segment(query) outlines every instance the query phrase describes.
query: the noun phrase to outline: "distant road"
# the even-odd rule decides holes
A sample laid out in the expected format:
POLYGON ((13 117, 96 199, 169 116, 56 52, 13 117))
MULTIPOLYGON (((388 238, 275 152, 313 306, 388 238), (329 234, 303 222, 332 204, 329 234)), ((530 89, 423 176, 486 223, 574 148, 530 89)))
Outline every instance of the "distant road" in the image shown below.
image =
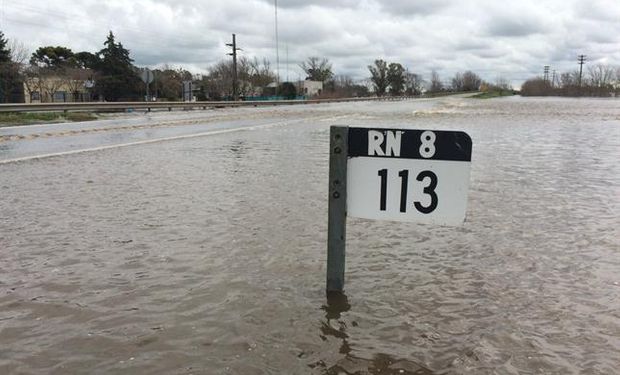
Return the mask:
POLYGON ((380 110, 395 107, 417 109, 430 108, 443 101, 456 99, 441 98, 408 100, 397 102, 365 102, 276 107, 240 108, 174 112, 146 112, 116 115, 106 119, 88 122, 33 125, 0 128, 0 164, 120 147, 177 139, 219 134, 229 132, 258 129, 274 126, 292 125, 303 122, 328 121, 333 122, 363 117, 362 113, 371 107, 380 110))

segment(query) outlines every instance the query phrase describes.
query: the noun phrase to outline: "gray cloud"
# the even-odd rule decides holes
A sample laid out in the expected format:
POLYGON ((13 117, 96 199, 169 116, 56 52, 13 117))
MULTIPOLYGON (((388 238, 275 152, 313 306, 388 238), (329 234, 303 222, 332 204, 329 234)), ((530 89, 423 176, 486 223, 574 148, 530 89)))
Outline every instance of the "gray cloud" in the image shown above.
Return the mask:
POLYGON ((379 1, 381 8, 391 15, 406 17, 417 15, 428 15, 436 13, 440 11, 451 4, 452 2, 448 0, 396 0, 392 1, 388 0, 379 1))
MULTIPOLYGON (((428 76, 434 68, 446 80, 458 71, 470 69, 491 80, 500 75, 517 83, 530 76, 539 74, 545 64, 559 71, 576 69, 576 55, 583 53, 598 61, 620 65, 620 2, 613 0, 524 0, 506 3, 489 0, 470 0, 466 2, 455 0, 278 0, 281 74, 288 70, 291 77, 302 76, 298 64, 309 56, 325 57, 332 61, 335 72, 361 79, 368 77, 367 66, 378 58, 402 63, 412 71, 428 76)), ((136 64, 143 66, 159 66, 166 64, 187 68, 197 73, 206 71, 209 65, 228 57, 226 44, 235 32, 244 56, 270 59, 272 67, 276 67, 274 0, 238 0, 216 1, 163 0, 105 1, 95 0, 42 2, 34 0, 0 3, 0 28, 9 38, 21 40, 31 51, 43 45, 64 45, 76 51, 87 50, 93 52, 101 49, 108 30, 113 30, 118 39, 130 50, 136 64)))
MULTIPOLYGON (((281 0, 277 2, 278 8, 284 9, 289 8, 302 8, 314 6, 316 7, 335 8, 347 8, 356 7, 360 4, 360 0, 341 0, 337 1, 331 0, 281 0)), ((275 6, 275 0, 260 0, 266 3, 273 7, 275 6)))
POLYGON ((492 20, 487 27, 487 33, 492 36, 509 37, 519 37, 528 36, 534 34, 538 34, 547 31, 545 24, 531 19, 518 19, 506 17, 492 20))

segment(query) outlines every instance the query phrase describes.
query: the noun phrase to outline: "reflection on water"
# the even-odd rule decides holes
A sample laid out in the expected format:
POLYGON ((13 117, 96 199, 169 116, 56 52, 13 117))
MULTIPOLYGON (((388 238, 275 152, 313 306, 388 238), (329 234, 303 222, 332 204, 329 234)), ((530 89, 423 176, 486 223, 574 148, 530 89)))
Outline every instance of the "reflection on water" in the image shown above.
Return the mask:
POLYGON ((71 374, 75 373, 138 374, 522 374, 615 374, 620 356, 620 225, 618 217, 620 210, 620 107, 617 101, 582 99, 514 99, 481 101, 443 98, 436 101, 344 104, 288 110, 271 109, 274 119, 297 121, 286 126, 0 165, 0 374, 71 374), (348 219, 346 295, 325 297, 327 155, 329 126, 334 124, 464 130, 473 138, 472 168, 467 217, 464 227, 452 228, 348 219), (321 116, 337 116, 339 121, 313 121, 314 110, 321 116))
POLYGON ((389 355, 380 353, 374 354, 371 359, 357 358, 349 343, 349 335, 348 330, 354 330, 358 325, 355 321, 351 321, 351 328, 348 328, 345 320, 343 314, 352 308, 345 293, 328 293, 326 303, 322 308, 325 312, 325 321, 321 322, 320 334, 321 339, 327 341, 329 336, 342 342, 338 352, 344 356, 337 363, 327 368, 326 364, 322 361, 308 365, 311 369, 319 367, 324 369, 324 373, 330 375, 353 374, 394 374, 417 375, 432 375, 431 371, 411 361, 395 359, 389 355))

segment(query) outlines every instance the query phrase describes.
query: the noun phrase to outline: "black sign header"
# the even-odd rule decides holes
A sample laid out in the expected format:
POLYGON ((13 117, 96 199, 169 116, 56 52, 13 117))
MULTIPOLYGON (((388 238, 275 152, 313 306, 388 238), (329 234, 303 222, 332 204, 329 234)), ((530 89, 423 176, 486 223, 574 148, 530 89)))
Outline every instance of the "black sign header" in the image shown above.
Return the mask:
POLYGON ((348 135, 348 157, 370 157, 403 158, 428 160, 471 161, 472 140, 467 133, 460 131, 451 131, 408 129, 368 128, 356 128, 350 127, 348 135))

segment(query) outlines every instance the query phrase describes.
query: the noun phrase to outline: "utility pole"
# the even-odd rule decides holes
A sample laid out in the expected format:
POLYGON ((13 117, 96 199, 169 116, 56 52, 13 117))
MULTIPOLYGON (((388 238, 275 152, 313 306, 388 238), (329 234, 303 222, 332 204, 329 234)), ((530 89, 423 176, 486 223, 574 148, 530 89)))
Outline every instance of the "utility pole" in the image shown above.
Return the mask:
POLYGON ((582 81, 582 67, 586 60, 586 55, 579 55, 578 57, 578 61, 580 66, 579 77, 579 87, 581 87, 582 81))
POLYGON ((279 53, 278 20, 278 11, 277 13, 278 5, 277 0, 274 0, 275 23, 275 28, 276 50, 276 86, 275 91, 276 97, 278 94, 278 88, 280 81, 279 74, 280 64, 279 57, 279 53))
POLYGON ((146 89, 146 97, 145 95, 146 101, 150 101, 150 94, 149 85, 150 87, 149 80, 149 71, 147 71, 146 89))
POLYGON ((232 43, 227 43, 226 45, 231 47, 232 49, 232 53, 228 53, 233 57, 233 80, 232 84, 233 88, 233 101, 237 101, 238 99, 237 76, 237 51, 242 49, 236 47, 236 35, 232 33, 232 43))

